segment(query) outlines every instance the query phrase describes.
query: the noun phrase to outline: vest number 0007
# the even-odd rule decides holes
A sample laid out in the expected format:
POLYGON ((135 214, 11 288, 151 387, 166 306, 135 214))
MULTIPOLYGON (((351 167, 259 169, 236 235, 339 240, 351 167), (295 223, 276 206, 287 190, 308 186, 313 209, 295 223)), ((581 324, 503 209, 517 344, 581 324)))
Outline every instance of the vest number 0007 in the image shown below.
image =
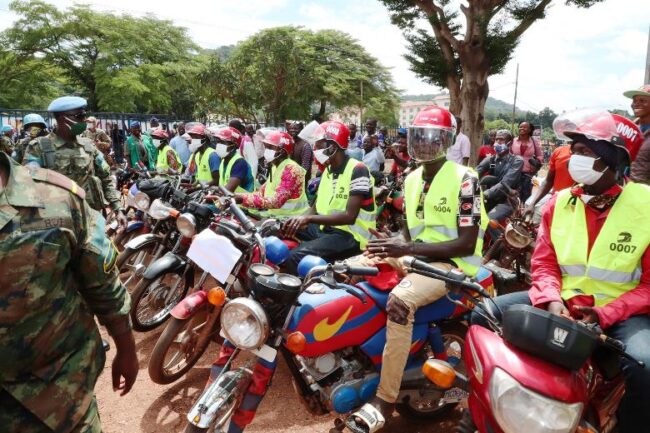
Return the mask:
POLYGON ((637 247, 632 245, 626 245, 619 243, 610 243, 610 250, 613 251, 629 253, 634 253, 637 247))

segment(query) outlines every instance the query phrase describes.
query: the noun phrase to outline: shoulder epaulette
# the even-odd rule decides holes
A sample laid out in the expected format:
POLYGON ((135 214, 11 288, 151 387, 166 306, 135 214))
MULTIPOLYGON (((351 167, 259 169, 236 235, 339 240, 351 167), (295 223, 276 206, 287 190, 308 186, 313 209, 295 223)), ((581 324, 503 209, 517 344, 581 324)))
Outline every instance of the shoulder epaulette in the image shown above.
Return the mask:
POLYGON ((38 168, 30 170, 30 174, 34 180, 49 183, 67 190, 74 194, 80 198, 85 200, 85 191, 76 182, 62 174, 52 170, 46 169, 38 168))

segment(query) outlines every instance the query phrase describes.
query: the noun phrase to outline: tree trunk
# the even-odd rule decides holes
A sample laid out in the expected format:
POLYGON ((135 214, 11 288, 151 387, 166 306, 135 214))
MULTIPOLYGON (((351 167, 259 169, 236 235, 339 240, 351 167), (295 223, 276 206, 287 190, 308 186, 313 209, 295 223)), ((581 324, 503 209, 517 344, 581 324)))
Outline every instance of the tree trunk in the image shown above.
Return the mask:
POLYGON ((326 110, 327 100, 323 99, 320 101, 319 118, 320 119, 324 119, 325 114, 326 110))

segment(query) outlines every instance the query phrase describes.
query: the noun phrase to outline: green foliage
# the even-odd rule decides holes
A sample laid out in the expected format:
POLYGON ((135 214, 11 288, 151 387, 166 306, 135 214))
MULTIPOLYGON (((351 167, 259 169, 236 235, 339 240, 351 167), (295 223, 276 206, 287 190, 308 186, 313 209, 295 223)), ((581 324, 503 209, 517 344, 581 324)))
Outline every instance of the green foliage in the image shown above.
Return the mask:
POLYGON ((185 29, 174 26, 171 22, 154 18, 138 18, 129 16, 95 12, 85 5, 74 6, 66 10, 61 10, 40 0, 13 1, 9 8, 20 17, 2 36, 3 42, 14 52, 21 61, 40 60, 58 69, 65 80, 78 89, 80 94, 88 98, 90 110, 121 111, 163 112, 170 110, 174 105, 172 89, 179 84, 179 79, 186 78, 191 71, 196 53, 196 47, 186 34, 185 29))
POLYGON ((502 119, 498 119, 494 120, 485 122, 485 131, 495 130, 498 131, 504 129, 509 130, 514 133, 513 129, 511 128, 512 124, 502 119))

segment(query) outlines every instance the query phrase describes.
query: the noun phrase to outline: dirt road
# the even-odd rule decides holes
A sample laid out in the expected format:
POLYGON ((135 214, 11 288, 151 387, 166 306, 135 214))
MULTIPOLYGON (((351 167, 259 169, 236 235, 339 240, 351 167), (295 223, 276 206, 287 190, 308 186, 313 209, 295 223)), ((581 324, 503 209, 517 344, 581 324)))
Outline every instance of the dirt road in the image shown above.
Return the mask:
MULTIPOLYGON (((104 433, 181 433, 185 426, 185 415, 202 390, 209 372, 209 367, 218 350, 218 345, 212 344, 198 364, 186 377, 171 385, 163 386, 153 383, 148 376, 147 367, 149 356, 162 329, 145 334, 136 334, 136 343, 140 364, 140 372, 136 383, 130 394, 122 397, 112 391, 110 368, 115 352, 114 346, 107 354, 107 361, 105 369, 96 386, 96 391, 104 433)), ((302 405, 293 390, 289 373, 283 361, 280 361, 278 371, 275 376, 271 387, 259 409, 255 419, 247 431, 253 433, 282 433, 286 432, 307 433, 327 433, 333 426, 333 416, 316 417, 310 414, 302 405)), ((452 432, 453 420, 441 424, 433 422, 419 423, 407 422, 396 414, 386 433, 443 433, 452 432)))

